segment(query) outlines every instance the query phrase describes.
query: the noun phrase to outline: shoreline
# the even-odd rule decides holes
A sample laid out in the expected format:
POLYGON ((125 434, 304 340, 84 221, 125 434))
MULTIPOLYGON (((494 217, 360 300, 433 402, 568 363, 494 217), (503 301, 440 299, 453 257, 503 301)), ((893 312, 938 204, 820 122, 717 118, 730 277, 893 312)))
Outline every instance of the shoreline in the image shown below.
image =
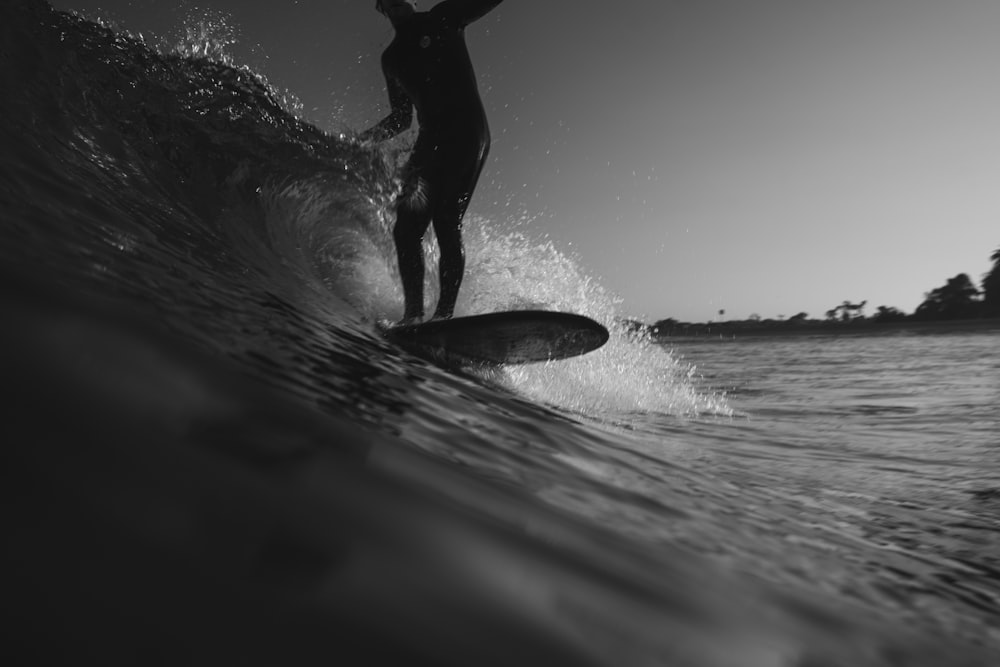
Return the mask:
POLYGON ((1000 331, 1000 318, 984 318, 968 320, 919 321, 910 320, 893 322, 860 321, 844 322, 808 321, 803 323, 775 322, 752 323, 748 322, 725 322, 705 324, 679 324, 665 333, 653 333, 653 340, 660 342, 679 339, 718 340, 752 337, 831 336, 885 335, 907 333, 925 335, 965 332, 1000 331))

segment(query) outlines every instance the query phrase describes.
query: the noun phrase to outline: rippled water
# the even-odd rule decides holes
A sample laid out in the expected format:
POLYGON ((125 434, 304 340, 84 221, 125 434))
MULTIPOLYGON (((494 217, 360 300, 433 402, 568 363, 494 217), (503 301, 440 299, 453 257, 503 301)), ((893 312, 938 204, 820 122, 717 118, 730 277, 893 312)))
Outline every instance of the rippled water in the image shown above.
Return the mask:
POLYGON ((1000 328, 962 332, 924 334, 905 330, 885 335, 813 336, 677 342, 672 345, 684 360, 697 365, 704 386, 726 391, 736 416, 729 425, 697 425, 698 443, 711 450, 709 469, 745 494, 747 521, 755 534, 745 542, 753 551, 771 542, 770 550, 759 554, 762 568, 784 570, 774 576, 791 576, 870 602, 921 626, 928 619, 996 647, 1000 596, 1000 339, 1000 328), (789 558, 806 558, 790 569, 789 558))

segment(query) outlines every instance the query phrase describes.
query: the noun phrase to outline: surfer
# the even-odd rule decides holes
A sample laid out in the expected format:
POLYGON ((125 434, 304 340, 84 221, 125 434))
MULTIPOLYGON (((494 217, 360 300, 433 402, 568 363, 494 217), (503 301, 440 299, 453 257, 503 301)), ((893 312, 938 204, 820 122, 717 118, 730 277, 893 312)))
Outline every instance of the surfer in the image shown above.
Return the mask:
POLYGON ((496 7, 503 0, 443 0, 427 12, 417 12, 413 0, 376 0, 376 9, 391 21, 396 35, 381 57, 391 109, 389 115, 359 136, 362 141, 384 141, 410 128, 415 107, 419 129, 417 140, 402 175, 403 187, 395 203, 396 221, 393 232, 405 301, 404 323, 420 322, 424 317, 423 288, 425 270, 421 239, 432 222, 440 251, 439 273, 440 295, 432 320, 452 317, 466 265, 461 234, 462 221, 486 159, 490 144, 490 135, 471 60, 464 39, 464 28, 496 7))

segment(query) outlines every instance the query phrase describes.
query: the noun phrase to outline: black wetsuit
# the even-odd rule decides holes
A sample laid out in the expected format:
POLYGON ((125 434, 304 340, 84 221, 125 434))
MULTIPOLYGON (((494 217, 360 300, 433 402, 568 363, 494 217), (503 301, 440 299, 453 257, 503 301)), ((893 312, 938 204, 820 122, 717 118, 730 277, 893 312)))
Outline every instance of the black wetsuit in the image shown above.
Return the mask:
POLYGON ((403 188, 398 200, 394 237, 406 303, 405 318, 422 318, 424 263, 421 243, 428 226, 433 222, 440 253, 440 295, 434 317, 452 317, 465 267, 461 223, 489 151, 490 135, 471 60, 464 39, 464 27, 496 7, 503 0, 444 0, 426 12, 416 12, 395 26, 396 36, 381 57, 392 109, 390 115, 367 134, 381 140, 409 128, 415 107, 419 126, 418 138, 403 174, 403 188))

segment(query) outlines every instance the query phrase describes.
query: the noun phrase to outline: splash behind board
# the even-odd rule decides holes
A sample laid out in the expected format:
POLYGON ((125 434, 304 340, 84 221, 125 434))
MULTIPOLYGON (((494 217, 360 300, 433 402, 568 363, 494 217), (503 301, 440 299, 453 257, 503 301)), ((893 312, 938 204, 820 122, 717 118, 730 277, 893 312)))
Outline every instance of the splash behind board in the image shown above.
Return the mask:
POLYGON ((451 364, 519 364, 563 359, 584 354, 600 347, 608 340, 609 334, 604 326, 582 315, 552 311, 524 310, 491 313, 389 328, 386 332, 386 337, 413 353, 451 364))

